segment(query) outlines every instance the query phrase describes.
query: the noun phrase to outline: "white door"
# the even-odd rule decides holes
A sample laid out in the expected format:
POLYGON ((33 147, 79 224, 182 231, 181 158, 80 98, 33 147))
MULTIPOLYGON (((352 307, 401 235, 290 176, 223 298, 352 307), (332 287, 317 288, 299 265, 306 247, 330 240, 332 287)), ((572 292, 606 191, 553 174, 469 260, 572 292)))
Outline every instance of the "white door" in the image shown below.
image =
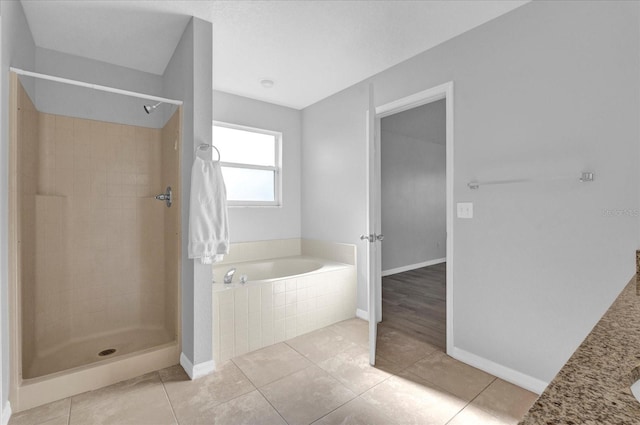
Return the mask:
POLYGON ((370 359, 372 366, 375 361, 375 352, 377 325, 382 319, 381 262, 380 230, 381 224, 381 183, 380 126, 381 118, 445 98, 446 102, 446 224, 447 229, 446 250, 446 338, 447 354, 453 356, 454 339, 453 330, 453 234, 454 230, 453 175, 453 112, 453 82, 448 82, 374 108, 372 85, 370 87, 367 135, 368 175, 368 202, 367 219, 368 233, 367 238, 374 241, 367 244, 368 273, 369 319, 374 317, 378 320, 370 320, 370 359))
POLYGON ((373 92, 373 85, 369 84, 369 106, 367 114, 367 138, 368 190, 368 211, 367 234, 360 237, 367 242, 367 259, 368 263, 367 274, 367 280, 369 331, 370 365, 375 365, 376 340, 377 336, 377 321, 381 314, 379 304, 380 297, 378 293, 381 289, 381 266, 380 262, 381 256, 380 243, 384 237, 380 234, 380 221, 376 211, 379 206, 380 187, 379 154, 377 154, 379 147, 379 139, 376 133, 376 115, 373 92))

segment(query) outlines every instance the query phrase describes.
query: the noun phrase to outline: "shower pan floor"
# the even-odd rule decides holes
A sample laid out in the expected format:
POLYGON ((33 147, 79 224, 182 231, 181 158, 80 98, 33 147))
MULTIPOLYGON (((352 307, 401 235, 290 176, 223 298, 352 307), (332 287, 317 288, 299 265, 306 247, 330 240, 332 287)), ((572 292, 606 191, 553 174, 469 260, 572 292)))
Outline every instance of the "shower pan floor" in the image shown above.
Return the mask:
POLYGON ((35 378, 70 369, 116 358, 125 355, 156 347, 175 341, 175 337, 165 329, 154 328, 152 329, 132 329, 88 339, 72 342, 44 355, 36 355, 30 365, 23 365, 23 379, 35 378), (111 353, 105 355, 104 351, 111 353))

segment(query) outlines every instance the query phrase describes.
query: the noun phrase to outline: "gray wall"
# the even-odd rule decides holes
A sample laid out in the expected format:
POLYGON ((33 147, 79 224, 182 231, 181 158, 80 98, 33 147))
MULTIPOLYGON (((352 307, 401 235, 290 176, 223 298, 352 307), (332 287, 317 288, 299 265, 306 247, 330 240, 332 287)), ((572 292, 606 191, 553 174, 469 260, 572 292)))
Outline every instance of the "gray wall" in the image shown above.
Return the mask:
MULTIPOLYGON (((199 144, 204 142, 211 143, 212 139, 212 99, 213 87, 212 78, 213 48, 212 43, 213 31, 211 23, 197 18, 193 18, 194 44, 193 48, 194 90, 193 142, 199 144)), ((194 355, 192 364, 196 365, 206 362, 213 361, 212 334, 213 322, 212 307, 212 289, 213 273, 210 265, 203 265, 196 261, 194 265, 194 280, 185 284, 194 284, 194 355)), ((187 210, 182 221, 184 227, 188 227, 187 210)), ((190 175, 189 169, 183 162, 183 182, 186 171, 190 175)), ((182 246, 185 258, 188 245, 185 242, 182 246)), ((188 142, 184 146, 188 146, 192 153, 195 146, 189 146, 188 142)), ((188 234, 183 227, 183 236, 188 234)))
POLYGON ((446 119, 445 99, 438 101, 392 115, 381 119, 381 209, 382 215, 381 230, 385 237, 382 247, 382 271, 408 267, 433 260, 446 258, 446 119))
MULTIPOLYGON (((40 112, 146 127, 162 128, 168 118, 161 111, 176 110, 172 105, 161 105, 154 114, 146 114, 143 109, 144 104, 156 103, 137 98, 110 93, 43 80, 36 80, 35 105, 40 112)), ((46 74, 152 95, 161 96, 163 84, 161 76, 42 48, 37 47, 36 53, 35 71, 46 74)))
POLYGON ((416 107, 385 117, 381 120, 384 127, 382 131, 398 134, 406 137, 424 140, 442 145, 446 145, 446 103, 445 98, 434 102, 429 103, 416 107))
POLYGON ((182 280, 181 307, 182 329, 182 352, 194 366, 213 360, 212 343, 212 286, 212 268, 189 259, 187 255, 188 239, 188 226, 191 170, 194 150, 199 143, 211 143, 212 133, 211 124, 212 108, 212 24, 193 17, 187 27, 164 73, 164 92, 166 97, 183 100, 183 134, 181 200, 182 232, 181 278, 182 280))
MULTIPOLYGON (((6 250, 4 233, 0 229, 0 322, 5 322, 5 314, 3 289, 8 282, 8 278, 4 275, 5 265, 4 261, 6 250)), ((5 330, 0 324, 0 422, 3 422, 3 409, 5 405, 5 378, 7 375, 3 373, 4 365, 3 357, 4 345, 3 335, 5 334, 5 330)), ((1 123, 2 119, 2 113, 0 112, 0 164, 5 165, 5 157, 3 154, 3 142, 2 144, 3 135, 1 132, 4 127, 1 123)), ((3 63, 2 58, 2 18, 0 9, 0 67, 3 63)), ((5 188, 5 181, 0 176, 0 194, 3 202, 5 198, 4 186, 5 188)), ((0 211, 0 225, 2 229, 7 229, 6 224, 4 219, 4 215, 0 211)), ((1 83, 0 85, 0 102, 4 99, 2 95, 4 91, 1 83)), ((0 105, 0 110, 3 109, 0 105)))
POLYGON ((282 132, 282 176, 283 202, 281 207, 263 207, 259 208, 229 207, 229 215, 230 237, 233 242, 299 238, 301 233, 300 192, 301 170, 300 164, 301 134, 301 111, 219 91, 213 91, 213 118, 217 121, 282 132))
MULTIPOLYGON (((8 127, 9 111, 9 81, 8 74, 10 66, 33 69, 35 62, 35 46, 22 7, 20 3, 3 1, 1 5, 2 33, 1 40, 2 44, 0 68, 1 86, 0 165, 0 226, 0 317, 2 352, 2 379, 1 404, 0 409, 4 409, 8 400, 10 379, 10 343, 8 297, 8 197, 9 131, 8 127)), ((33 97, 33 85, 27 84, 25 88, 33 97)))
MULTIPOLYGON (((638 116, 640 111, 639 8, 638 2, 533 2, 372 77, 378 106, 448 81, 454 81, 454 202, 473 201, 475 218, 454 221, 454 347, 520 373, 533 380, 550 381, 634 273, 634 251, 638 244, 638 219, 632 215, 612 216, 605 212, 611 209, 638 210, 638 116), (469 180, 566 175, 577 176, 585 169, 596 172, 596 181, 584 185, 574 180, 483 187, 473 192, 466 185, 469 180)), ((357 236, 366 231, 366 138, 367 82, 360 83, 303 110, 303 132, 302 237, 358 244, 358 307, 366 310, 365 251, 357 236)))
POLYGON ((367 167, 367 147, 365 113, 368 109, 367 88, 366 84, 358 84, 302 110, 303 131, 302 160, 303 177, 301 189, 302 237, 307 239, 356 244, 357 250, 358 309, 367 311, 366 277, 367 273, 366 245, 359 240, 359 235, 369 233, 366 225, 367 167))

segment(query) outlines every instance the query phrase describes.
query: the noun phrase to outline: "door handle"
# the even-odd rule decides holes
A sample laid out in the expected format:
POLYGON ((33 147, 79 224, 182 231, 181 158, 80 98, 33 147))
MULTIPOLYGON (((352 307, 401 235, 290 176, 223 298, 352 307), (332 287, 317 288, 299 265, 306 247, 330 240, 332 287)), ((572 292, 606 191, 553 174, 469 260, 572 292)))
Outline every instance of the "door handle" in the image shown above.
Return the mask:
POLYGON ((384 235, 380 234, 371 234, 367 235, 361 235, 360 238, 362 240, 367 240, 371 243, 375 242, 376 241, 381 241, 384 239, 384 235))

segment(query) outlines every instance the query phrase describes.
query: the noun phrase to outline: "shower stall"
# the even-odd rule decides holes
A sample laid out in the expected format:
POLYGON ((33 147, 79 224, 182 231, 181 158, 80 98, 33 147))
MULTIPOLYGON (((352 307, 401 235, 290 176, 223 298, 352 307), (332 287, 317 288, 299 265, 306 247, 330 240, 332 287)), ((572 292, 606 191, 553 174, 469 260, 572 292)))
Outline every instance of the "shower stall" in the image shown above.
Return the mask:
POLYGON ((180 204, 181 101, 155 102, 153 96, 140 97, 128 92, 103 90, 26 74, 11 73, 11 172, 13 267, 12 317, 15 322, 13 352, 19 410, 177 363, 179 354, 180 204), (172 188, 173 207, 161 196, 168 187, 172 188))

